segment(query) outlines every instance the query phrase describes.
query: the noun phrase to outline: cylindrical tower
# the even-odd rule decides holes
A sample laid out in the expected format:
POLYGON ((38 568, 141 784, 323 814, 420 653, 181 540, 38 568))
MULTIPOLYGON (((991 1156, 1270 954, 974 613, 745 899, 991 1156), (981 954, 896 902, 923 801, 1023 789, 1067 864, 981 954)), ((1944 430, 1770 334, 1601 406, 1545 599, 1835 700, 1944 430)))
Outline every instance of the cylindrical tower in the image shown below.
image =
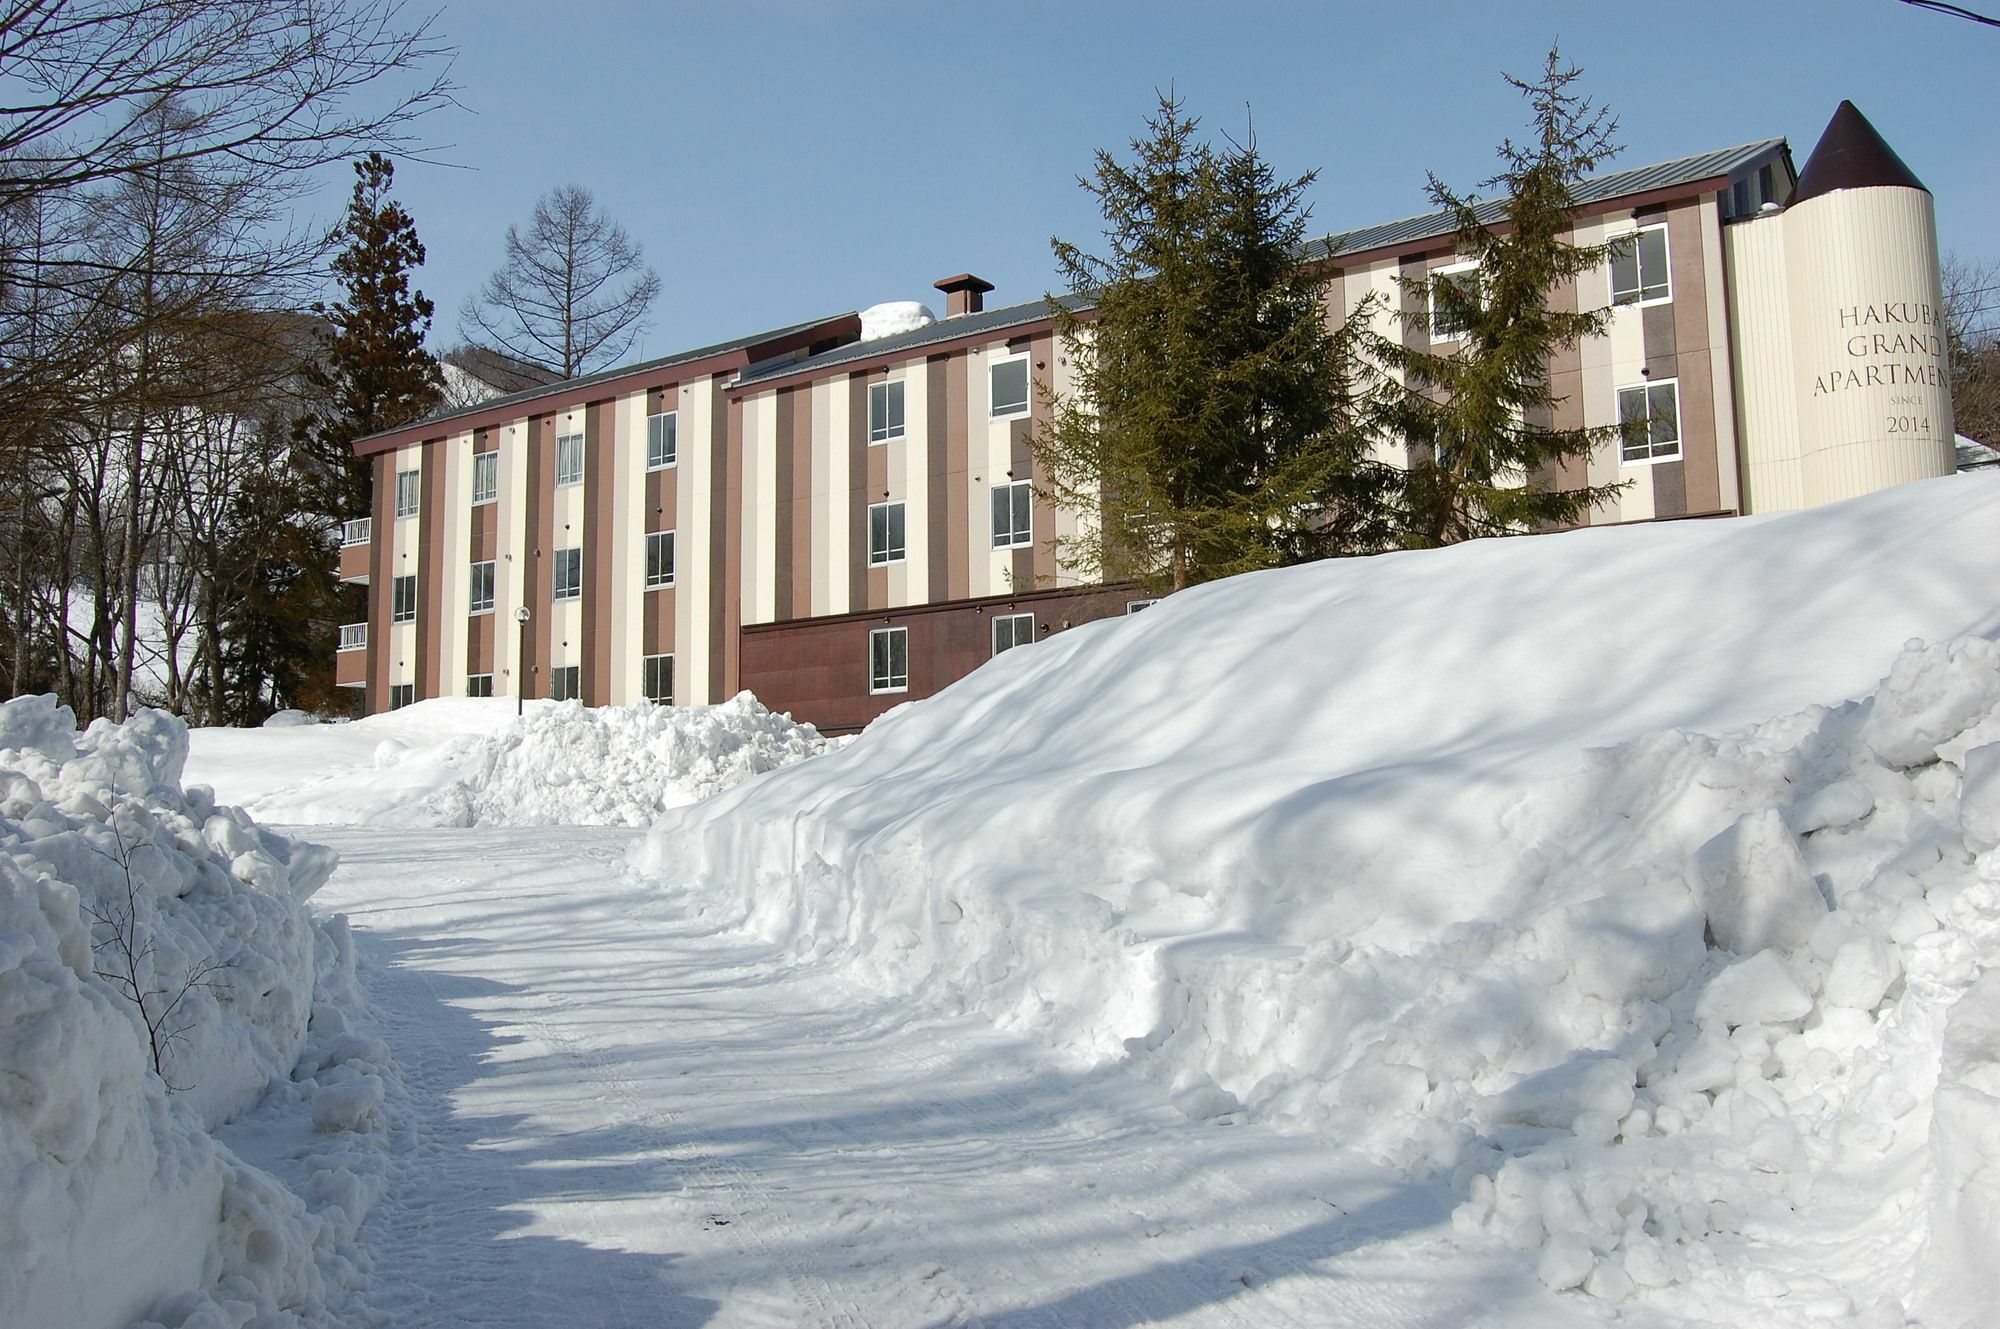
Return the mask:
POLYGON ((1802 171, 1785 223, 1804 503, 1813 507, 1908 481, 1947 474, 1955 469, 1954 431, 1933 198, 1852 103, 1843 100, 1802 171))

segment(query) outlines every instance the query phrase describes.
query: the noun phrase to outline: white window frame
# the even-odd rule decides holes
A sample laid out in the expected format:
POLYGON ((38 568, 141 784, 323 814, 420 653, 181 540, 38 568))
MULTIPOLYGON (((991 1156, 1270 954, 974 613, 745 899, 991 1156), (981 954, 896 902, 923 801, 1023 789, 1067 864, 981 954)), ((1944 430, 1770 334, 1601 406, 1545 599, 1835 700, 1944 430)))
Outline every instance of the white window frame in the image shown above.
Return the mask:
POLYGON ((558 434, 555 440, 555 488, 572 487, 583 483, 585 464, 585 433, 579 432, 558 434), (564 467, 566 445, 572 449, 573 466, 564 467))
POLYGON ((553 700, 581 700, 581 684, 580 665, 553 666, 550 671, 549 697, 553 700))
POLYGON ((389 709, 393 711, 415 703, 415 682, 391 683, 389 691, 389 709))
POLYGON ((1006 650, 1032 643, 1036 640, 1037 627, 1034 615, 1030 613, 1022 613, 997 615, 992 618, 992 655, 996 656, 1006 650), (1007 630, 1008 640, 1004 646, 1001 641, 1003 625, 1007 630), (1023 623, 1027 629, 1024 636, 1021 631, 1023 623))
POLYGON ((497 448, 481 452, 474 452, 473 457, 471 492, 471 502, 474 507, 497 502, 499 474, 499 454, 497 448), (482 485, 482 463, 487 473, 485 477, 486 483, 482 485))
POLYGON ((908 530, 906 502, 902 500, 891 500, 867 506, 867 566, 880 567, 905 562, 907 558, 907 536, 908 530), (878 550, 875 540, 875 513, 880 510, 886 513, 893 508, 901 520, 903 541, 900 547, 891 543, 894 537, 893 522, 885 515, 883 526, 883 547, 878 550))
POLYGON ((989 418, 995 420, 1021 418, 1031 414, 1033 399, 1033 382, 1031 370, 1028 366, 1029 352, 1021 352, 992 357, 988 362, 989 394, 989 418), (1000 409, 993 397, 993 373, 1002 366, 1015 363, 1023 364, 1024 394, 1022 402, 1018 408, 1000 409))
POLYGON ((1031 481, 1022 480, 1005 482, 992 486, 989 507, 994 528, 992 532, 992 546, 996 551, 1033 547, 1033 494, 1031 481), (1016 510, 1015 493, 1025 490, 1027 497, 1026 509, 1028 521, 1025 529, 1014 526, 1014 519, 1018 514, 1016 510), (1008 529, 1003 532, 999 527, 998 496, 1004 492, 1008 495, 1008 529))
POLYGON ((647 532, 644 590, 648 591, 670 588, 676 585, 676 566, 677 545, 676 530, 647 532), (657 544, 663 544, 666 552, 664 577, 656 575, 654 552, 657 544))
POLYGON ((469 569, 468 598, 468 616, 480 616, 494 612, 497 592, 497 566, 495 560, 480 560, 471 563, 469 569), (486 596, 482 604, 479 594, 480 568, 486 569, 486 596))
POLYGON ((677 464, 677 409, 648 414, 647 420, 647 471, 655 471, 675 468, 677 464), (664 457, 659 447, 660 440, 661 422, 667 422, 664 427, 667 435, 664 457))
POLYGON ((1624 421, 1623 402, 1624 394, 1631 391, 1647 391, 1649 440, 1647 444, 1650 455, 1635 458, 1626 456, 1626 447, 1622 435, 1617 441, 1621 467, 1643 467, 1681 461, 1685 454, 1685 439, 1681 424, 1681 404, 1679 398, 1677 377, 1657 380, 1642 380, 1636 383, 1621 385, 1617 388, 1614 400, 1618 421, 1622 429, 1624 421), (1672 452, 1667 454, 1653 453, 1652 448, 1659 446, 1650 441, 1651 414, 1650 389, 1667 388, 1672 390, 1674 399, 1675 433, 1672 452))
POLYGON ((552 588, 552 601, 559 603, 580 600, 583 586, 583 567, 582 550, 580 546, 559 547, 554 550, 551 572, 552 588), (574 557, 574 576, 565 578, 564 565, 574 557))
POLYGON ((1662 222, 1636 227, 1607 238, 1606 245, 1615 246, 1630 240, 1635 247, 1635 263, 1638 267, 1639 287, 1631 299, 1619 300, 1615 263, 1606 258, 1610 271, 1612 308, 1644 308, 1672 302, 1671 245, 1668 224, 1662 222), (1664 262, 1666 269, 1666 294, 1652 297, 1642 296, 1646 286, 1642 252, 1637 249, 1641 236, 1649 232, 1658 232, 1661 238, 1664 262))
POLYGON ((905 438, 907 431, 907 398, 904 379, 887 379, 867 385, 867 424, 869 445, 875 445, 905 438), (889 421, 888 403, 892 397, 898 402, 903 419, 893 424, 889 421), (882 395, 882 420, 878 425, 876 404, 878 390, 882 395))
POLYGON ((1128 616, 1141 612, 1154 606, 1160 602, 1158 598, 1128 601, 1124 612, 1128 616))
POLYGON ((466 697, 493 698, 494 677, 493 673, 468 674, 466 684, 466 697), (483 679, 483 691, 481 689, 483 679))
POLYGON ((909 690, 909 652, 907 627, 872 628, 869 635, 870 695, 905 693, 909 690), (895 673, 894 644, 899 636, 902 643, 903 671, 900 677, 895 673), (887 643, 885 669, 879 672, 876 668, 878 638, 887 643))
POLYGON ((1476 259, 1432 268, 1426 273, 1426 298, 1431 342, 1436 343, 1462 342, 1466 334, 1464 329, 1441 334, 1437 326, 1438 307, 1436 297, 1436 284, 1439 279, 1446 278, 1462 273, 1479 271, 1480 265, 1476 259))
POLYGON ((394 516, 398 519, 417 517, 421 509, 421 468, 398 469, 396 476, 394 516))
POLYGON ((404 574, 391 578, 391 624, 416 622, 419 594, 417 574, 404 574), (409 589, 407 609, 398 604, 403 599, 402 589, 406 582, 409 589))
POLYGON ((674 705, 674 653, 642 656, 641 686, 642 696, 656 704, 674 705), (655 695, 656 680, 653 670, 664 668, 666 675, 665 697, 655 695))

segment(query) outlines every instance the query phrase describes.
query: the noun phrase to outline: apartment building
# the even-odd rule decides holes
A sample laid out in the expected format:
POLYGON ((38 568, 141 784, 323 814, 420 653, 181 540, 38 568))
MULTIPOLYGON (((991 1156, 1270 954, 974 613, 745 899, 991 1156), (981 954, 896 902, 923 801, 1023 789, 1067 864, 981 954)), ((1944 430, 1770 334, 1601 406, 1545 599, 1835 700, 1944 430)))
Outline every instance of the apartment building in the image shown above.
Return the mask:
MULTIPOLYGON (((521 392, 356 442, 376 467, 375 512, 349 527, 341 575, 370 586, 368 621, 343 630, 337 678, 364 691, 370 713, 437 696, 577 697, 587 704, 719 701, 742 689, 835 733, 859 727, 894 704, 937 691, 997 653, 1145 603, 1069 560, 1063 540, 1084 520, 1040 495, 1028 438, 1069 383, 1072 349, 1057 337, 1046 299, 985 309, 990 284, 966 273, 939 281, 945 317, 886 335, 852 312, 521 392)), ((1857 111, 1844 102, 1801 175, 1779 138, 1604 175, 1579 192, 1575 240, 1615 245, 1611 261, 1550 298, 1613 311, 1607 329, 1551 364, 1563 423, 1643 422, 1642 436, 1607 443, 1569 478, 1632 483, 1597 522, 1733 515, 1823 502, 1954 466, 1930 197, 1857 111)), ((1384 334, 1450 343, 1448 326, 1423 333, 1393 316, 1431 284, 1467 275, 1448 215, 1432 213, 1328 237, 1304 256, 1329 274, 1329 320, 1347 319, 1372 292, 1384 334)))

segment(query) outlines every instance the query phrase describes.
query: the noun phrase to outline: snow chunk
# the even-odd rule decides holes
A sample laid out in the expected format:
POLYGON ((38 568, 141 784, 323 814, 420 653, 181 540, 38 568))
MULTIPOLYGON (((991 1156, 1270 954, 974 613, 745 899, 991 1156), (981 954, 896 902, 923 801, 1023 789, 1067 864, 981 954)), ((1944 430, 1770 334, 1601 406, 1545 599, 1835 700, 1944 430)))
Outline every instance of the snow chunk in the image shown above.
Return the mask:
POLYGON ((1964 757, 1964 776, 1960 799, 1960 820, 1967 845, 1977 851, 1985 852, 2000 846, 2000 742, 1972 748, 1964 757))
POLYGON ((1956 737, 2000 703, 2000 642, 1972 637, 1927 644, 1917 641, 1908 642, 1872 704, 1862 731, 1863 740, 1890 766, 1908 769, 1937 759, 1939 747, 1956 737))
POLYGON ((861 329, 860 341, 867 342, 921 329, 936 323, 936 317, 929 308, 917 301, 890 301, 876 304, 860 311, 861 329))
POLYGON ((1828 909, 1792 834, 1777 811, 1769 808, 1743 815, 1735 823, 1701 847, 1696 856, 1698 892, 1713 935, 1721 947, 1745 956, 1771 947, 1790 952, 1806 945, 1817 922, 1828 909))
POLYGON ((1717 974, 1702 991, 1694 1009, 1698 1020, 1730 1027, 1790 1023, 1811 1014, 1814 1000, 1802 989, 1777 952, 1766 950, 1742 960, 1717 974))

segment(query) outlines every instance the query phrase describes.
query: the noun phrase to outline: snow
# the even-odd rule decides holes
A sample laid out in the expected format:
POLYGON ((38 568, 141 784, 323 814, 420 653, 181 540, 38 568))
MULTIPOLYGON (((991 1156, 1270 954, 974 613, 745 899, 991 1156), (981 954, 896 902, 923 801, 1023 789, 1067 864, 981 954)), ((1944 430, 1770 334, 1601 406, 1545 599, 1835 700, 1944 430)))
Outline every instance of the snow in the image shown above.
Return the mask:
POLYGON ((860 312, 861 328, 860 341, 865 342, 920 330, 935 323, 936 317, 927 306, 915 301, 893 301, 875 304, 860 312))
POLYGON ((703 707, 637 706, 586 708, 577 702, 535 702, 519 720, 512 699, 435 699, 347 724, 285 726, 278 732, 201 730, 196 775, 231 791, 260 820, 296 824, 370 824, 400 826, 547 825, 647 825, 664 810, 699 800, 757 774, 819 754, 827 745, 815 730, 766 709, 746 692, 722 704, 703 707))

